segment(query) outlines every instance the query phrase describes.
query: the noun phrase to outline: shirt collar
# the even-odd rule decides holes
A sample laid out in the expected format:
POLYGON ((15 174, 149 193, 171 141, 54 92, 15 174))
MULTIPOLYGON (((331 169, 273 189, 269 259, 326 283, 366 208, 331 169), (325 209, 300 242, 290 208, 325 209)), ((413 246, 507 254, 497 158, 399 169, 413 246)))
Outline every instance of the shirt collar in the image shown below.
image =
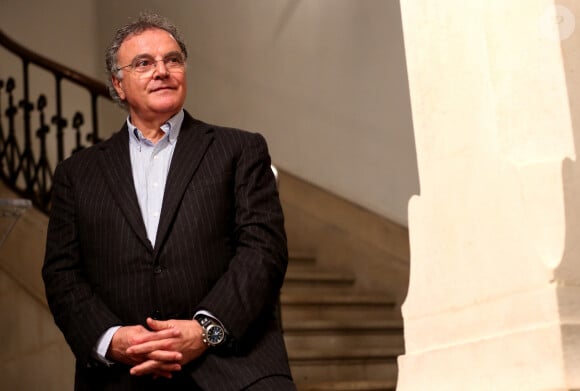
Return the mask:
MULTIPOLYGON (((184 118, 184 111, 182 108, 179 112, 172 117, 160 127, 163 132, 168 136, 168 142, 171 144, 175 143, 180 132, 182 123, 184 118)), ((139 129, 133 125, 129 115, 126 120, 130 138, 134 142, 141 143, 139 142, 148 141, 143 135, 139 129)))

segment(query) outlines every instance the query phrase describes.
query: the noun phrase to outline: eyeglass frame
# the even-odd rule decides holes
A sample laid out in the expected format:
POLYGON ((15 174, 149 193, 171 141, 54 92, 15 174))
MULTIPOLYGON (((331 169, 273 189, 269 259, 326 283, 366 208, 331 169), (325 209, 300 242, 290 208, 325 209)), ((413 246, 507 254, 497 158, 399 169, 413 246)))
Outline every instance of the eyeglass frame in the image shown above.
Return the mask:
POLYGON ((128 68, 129 71, 134 71, 140 74, 146 74, 156 69, 158 62, 163 61, 165 66, 168 71, 173 71, 177 70, 184 69, 186 65, 186 58, 182 52, 176 51, 172 51, 163 56, 163 58, 158 60, 154 59, 153 56, 145 54, 134 57, 130 64, 120 67, 116 67, 115 72, 119 72, 120 71, 128 68), (139 70, 137 63, 144 60, 151 61, 151 67, 147 69, 143 70, 139 70), (174 66, 168 66, 168 61, 176 58, 180 61, 174 66))

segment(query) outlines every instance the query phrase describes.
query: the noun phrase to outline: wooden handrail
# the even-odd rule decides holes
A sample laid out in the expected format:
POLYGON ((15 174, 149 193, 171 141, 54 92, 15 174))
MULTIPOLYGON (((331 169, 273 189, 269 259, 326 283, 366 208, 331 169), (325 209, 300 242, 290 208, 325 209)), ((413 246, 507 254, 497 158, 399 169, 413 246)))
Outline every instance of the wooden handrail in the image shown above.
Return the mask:
POLYGON ((17 43, 9 37, 0 29, 0 46, 4 47, 20 57, 50 72, 91 91, 104 98, 111 99, 107 88, 105 84, 88 76, 84 75, 69 68, 34 52, 17 43))

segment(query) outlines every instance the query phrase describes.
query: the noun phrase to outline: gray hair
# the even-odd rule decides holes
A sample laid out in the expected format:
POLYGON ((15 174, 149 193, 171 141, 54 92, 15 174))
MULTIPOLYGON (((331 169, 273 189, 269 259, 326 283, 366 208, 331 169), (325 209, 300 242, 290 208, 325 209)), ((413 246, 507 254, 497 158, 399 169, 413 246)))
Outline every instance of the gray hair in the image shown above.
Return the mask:
POLYGON ((118 52, 123 42, 130 37, 151 29, 159 29, 164 30, 171 34, 177 42, 183 54, 185 59, 187 59, 187 51, 186 46, 177 28, 166 18, 153 13, 146 12, 140 14, 136 20, 118 29, 111 43, 106 51, 105 58, 107 76, 107 87, 112 98, 124 108, 128 108, 126 102, 120 98, 112 83, 112 77, 122 80, 122 72, 118 67, 118 52))

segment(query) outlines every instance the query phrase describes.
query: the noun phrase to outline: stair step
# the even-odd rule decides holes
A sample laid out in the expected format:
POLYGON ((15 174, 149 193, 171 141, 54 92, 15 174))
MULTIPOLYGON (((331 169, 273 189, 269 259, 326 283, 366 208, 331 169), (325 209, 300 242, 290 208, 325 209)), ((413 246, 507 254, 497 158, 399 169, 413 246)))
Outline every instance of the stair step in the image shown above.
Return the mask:
POLYGON ((328 332, 341 331, 357 331, 355 332, 383 331, 388 330, 392 332, 399 333, 403 333, 403 321, 398 319, 378 319, 364 320, 350 318, 342 320, 287 320, 284 325, 285 332, 300 332, 304 333, 313 332, 320 332, 324 331, 328 332))
POLYGON ((348 348, 338 349, 333 348, 327 349, 302 349, 294 351, 289 351, 288 355, 291 362, 296 363, 300 361, 304 362, 321 361, 329 361, 357 359, 363 360, 390 359, 395 359, 404 352, 401 349, 388 347, 355 347, 357 348, 347 347, 348 348))
POLYGON ((312 267, 304 268, 306 267, 289 267, 288 272, 287 270, 285 281, 298 282, 316 282, 320 281, 329 282, 350 283, 354 282, 355 278, 353 274, 348 272, 329 271, 312 267))
POLYGON ((331 271, 318 269, 316 266, 301 266, 295 267, 289 266, 282 288, 283 291, 289 293, 298 293, 306 291, 317 295, 327 293, 341 293, 345 294, 350 292, 353 288, 355 282, 355 278, 353 274, 348 272, 331 271))
POLYGON ((283 289, 288 292, 299 290, 300 291, 306 288, 310 290, 315 289, 318 291, 324 290, 328 292, 346 292, 351 288, 355 281, 355 277, 352 273, 346 272, 322 270, 315 267, 294 267, 290 266, 285 277, 283 289))
POLYGON ((293 377, 297 384, 316 382, 343 382, 374 381, 378 380, 383 381, 395 381, 397 377, 397 354, 403 354, 399 351, 393 350, 390 354, 382 353, 378 353, 373 356, 368 356, 362 351, 357 354, 350 354, 351 357, 333 358, 315 358, 316 354, 306 354, 300 359, 290 357, 290 364, 293 377))
POLYGON ((396 388, 396 381, 388 380, 363 381, 347 381, 325 382, 316 382, 297 384, 298 391, 394 391, 396 388))
POLYGON ((404 350, 404 341, 402 329, 402 322, 386 320, 371 320, 359 321, 347 319, 342 321, 291 321, 286 323, 284 327, 284 339, 289 352, 299 351, 303 349, 313 349, 326 350, 333 349, 339 351, 350 347, 371 348, 381 346, 404 350))
POLYGON ((318 292, 309 292, 309 294, 288 292, 283 291, 281 295, 282 311, 282 321, 291 320, 301 321, 306 320, 318 320, 322 321, 352 319, 363 319, 367 320, 382 319, 400 319, 400 311, 395 311, 396 305, 386 294, 374 295, 323 294, 315 294, 318 292))
POLYGON ((292 265, 314 265, 316 262, 316 256, 311 253, 313 252, 304 251, 306 252, 300 252, 292 251, 289 255, 289 260, 288 262, 289 266, 292 265))
POLYGON ((394 301, 385 294, 330 294, 315 296, 308 294, 286 294, 284 291, 281 296, 282 304, 287 305, 318 306, 318 305, 331 306, 358 306, 389 307, 395 305, 394 301))
POLYGON ((295 332, 285 329, 284 334, 285 344, 290 355, 296 352, 299 356, 303 350, 317 350, 321 352, 338 352, 350 349, 354 347, 361 349, 369 349, 388 348, 397 349, 398 352, 404 351, 404 340, 402 332, 387 329, 383 330, 366 331, 348 330, 325 331, 319 332, 310 331, 306 332, 295 332))

